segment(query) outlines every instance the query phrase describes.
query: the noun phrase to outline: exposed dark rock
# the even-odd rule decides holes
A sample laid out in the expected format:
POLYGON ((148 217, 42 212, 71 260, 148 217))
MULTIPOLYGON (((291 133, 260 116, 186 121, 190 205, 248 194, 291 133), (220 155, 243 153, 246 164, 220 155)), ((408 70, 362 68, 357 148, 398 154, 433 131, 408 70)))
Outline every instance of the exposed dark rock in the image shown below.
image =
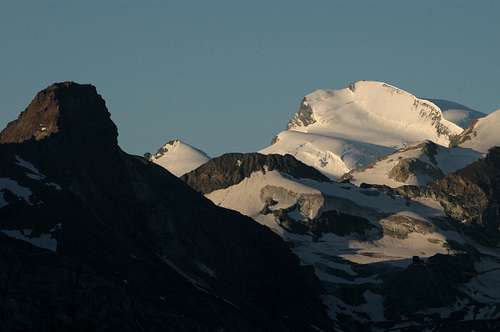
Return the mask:
POLYGON ((291 129, 295 127, 307 126, 316 122, 316 120, 314 117, 313 111, 311 107, 307 101, 307 98, 304 98, 298 111, 294 115, 290 121, 288 122, 287 129, 291 129))
POLYGON ((440 203, 448 217, 455 221, 455 225, 459 227, 470 236, 485 245, 497 245, 500 241, 500 147, 491 148, 487 156, 458 171, 449 174, 445 177, 430 183, 426 187, 410 186, 403 186, 396 189, 398 193, 409 198, 428 197, 436 200, 440 203))
POLYGON ((306 222, 302 220, 297 220, 291 217, 289 213, 296 210, 301 208, 296 204, 286 209, 279 209, 270 211, 264 214, 272 213, 279 225, 288 231, 294 233, 302 234, 306 234, 309 230, 306 222))
POLYGON ((274 154, 266 155, 258 153, 229 153, 212 159, 198 168, 182 176, 181 179, 197 191, 205 194, 219 189, 223 189, 239 183, 244 179, 250 177, 252 173, 260 171, 264 172, 269 171, 278 171, 298 179, 302 178, 320 181, 331 181, 314 168, 306 165, 296 159, 290 155, 280 155, 274 154))
POLYGON ((60 145, 64 145, 76 149, 94 149, 117 145, 117 128, 111 120, 104 101, 92 85, 81 85, 73 82, 55 83, 38 93, 25 111, 21 113, 18 119, 10 122, 0 134, 0 143, 20 143, 31 140, 41 140, 51 136, 60 145))
POLYGON ((116 145, 117 132, 103 101, 93 86, 62 82, 40 92, 25 112, 2 132, 0 150, 0 178, 15 181, 17 188, 25 188, 30 191, 29 197, 22 197, 15 189, 3 186, 0 191, 0 320, 4 331, 36 330, 41 331, 159 331, 256 331, 261 330, 294 331, 311 330, 315 326, 328 330, 330 323, 316 294, 319 288, 316 279, 304 270, 284 242, 265 227, 236 212, 219 208, 164 169, 136 156, 126 154, 116 145), (57 240, 57 250, 53 252, 10 237, 8 231, 32 229, 30 237, 43 234, 57 240))
POLYGON ((438 200, 444 208, 447 214, 454 219, 467 224, 479 225, 495 232, 499 232, 500 222, 500 148, 496 147, 491 149, 486 157, 475 162, 461 170, 450 174, 443 179, 433 182, 420 193, 422 195, 430 196, 438 200))
POLYGON ((448 255, 436 254, 428 259, 424 262, 419 261, 412 264, 403 270, 390 272, 384 276, 384 304, 386 317, 390 320, 399 320, 403 315, 408 317, 416 313, 421 310, 446 306, 451 304, 462 296, 458 286, 468 281, 475 275, 474 260, 472 256, 467 254, 453 255, 448 255))
POLYGON ((410 233, 427 234, 433 232, 435 229, 433 225, 425 221, 415 218, 409 216, 401 215, 391 215, 379 221, 383 228, 384 235, 402 239, 406 239, 410 233))
POLYGON ((389 178, 402 183, 406 182, 410 176, 420 177, 421 176, 427 176, 433 180, 438 179, 443 177, 444 175, 440 169, 422 161, 416 158, 408 158, 399 160, 397 164, 389 171, 388 176, 389 178))
POLYGON ((435 165, 437 164, 435 157, 437 155, 438 151, 438 145, 431 141, 428 141, 416 146, 421 148, 423 153, 428 157, 431 162, 435 165))
POLYGON ((463 132, 458 135, 455 135, 450 138, 450 147, 455 147, 459 146, 463 143, 471 139, 477 135, 476 128, 475 128, 477 123, 479 119, 474 119, 471 123, 468 128, 466 128, 463 132))
POLYGON ((362 238, 366 238, 370 232, 377 231, 377 228, 368 220, 364 218, 347 214, 334 210, 324 211, 318 218, 313 221, 311 221, 309 227, 314 234, 333 233, 340 236, 346 236, 355 234, 362 238))

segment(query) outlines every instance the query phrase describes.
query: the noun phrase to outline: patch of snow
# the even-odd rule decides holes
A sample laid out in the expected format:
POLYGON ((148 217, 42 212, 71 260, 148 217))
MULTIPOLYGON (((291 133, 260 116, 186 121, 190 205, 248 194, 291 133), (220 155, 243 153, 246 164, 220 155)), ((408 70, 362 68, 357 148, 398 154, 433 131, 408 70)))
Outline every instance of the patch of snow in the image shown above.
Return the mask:
POLYGON ((23 229, 21 230, 0 230, 4 234, 9 237, 27 242, 35 246, 43 249, 47 249, 51 251, 56 252, 57 246, 57 240, 52 237, 52 234, 43 233, 38 236, 32 236, 33 231, 30 229, 23 229))
POLYGON ((216 278, 216 274, 214 270, 213 270, 203 263, 198 261, 199 262, 196 262, 197 267, 203 272, 209 275, 210 277, 215 278, 216 278))
POLYGON ((16 159, 16 164, 30 171, 32 174, 37 175, 43 178, 44 176, 33 164, 23 159, 16 155, 15 157, 16 159))
POLYGON ((18 184, 16 181, 8 178, 0 178, 0 209, 8 204, 5 200, 3 194, 6 190, 10 192, 20 198, 24 200, 30 205, 30 198, 32 194, 31 190, 18 184))
POLYGON ((47 186, 52 187, 59 191, 62 190, 61 186, 60 186, 57 184, 52 182, 49 182, 45 183, 47 186))
MULTIPOLYGON (((31 179, 39 181, 46 179, 46 176, 39 171, 33 164, 27 161, 16 155, 15 157, 16 159, 16 164, 24 168, 29 171, 25 175, 31 179)), ((53 187, 57 190, 62 190, 62 189, 58 184, 51 182, 46 182, 45 185, 52 187, 53 187)))
POLYGON ((44 179, 45 177, 41 175, 37 174, 30 173, 26 173, 26 176, 30 178, 31 179, 39 181, 44 179))

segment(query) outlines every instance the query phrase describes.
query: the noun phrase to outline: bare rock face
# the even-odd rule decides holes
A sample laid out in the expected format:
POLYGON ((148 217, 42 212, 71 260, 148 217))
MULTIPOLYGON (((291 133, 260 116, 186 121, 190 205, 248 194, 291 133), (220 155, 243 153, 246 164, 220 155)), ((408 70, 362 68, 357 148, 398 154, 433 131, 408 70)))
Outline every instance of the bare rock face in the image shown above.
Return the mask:
POLYGON ((476 239, 483 241, 485 244, 494 245, 500 241, 500 147, 493 147, 485 158, 476 161, 464 168, 430 183, 426 187, 408 186, 403 186, 396 189, 400 194, 410 197, 428 197, 438 200, 448 216, 466 227, 476 239))
POLYGON ((401 215, 391 215, 380 220, 385 235, 401 239, 406 239, 410 233, 428 234, 435 230, 433 225, 425 221, 407 216, 401 215))
POLYGON ((10 122, 0 134, 0 143, 20 143, 32 140, 38 141, 47 138, 54 138, 65 145, 80 148, 88 147, 97 148, 101 146, 117 146, 117 128, 111 120, 110 115, 106 108, 105 102, 97 92, 95 87, 91 85, 81 85, 73 82, 55 83, 38 93, 25 111, 21 113, 18 119, 10 122))
POLYGON ((298 259, 278 236, 249 218, 235 212, 217 207, 166 170, 140 157, 124 153, 117 144, 117 131, 103 100, 93 86, 59 82, 40 92, 26 110, 1 133, 0 156, 0 300, 0 320, 5 331, 33 330, 46 331, 262 331, 308 331, 316 327, 329 331, 331 324, 318 297, 319 288, 315 276, 301 266, 298 259))
POLYGON ((290 120, 287 125, 287 129, 292 129, 298 127, 304 126, 305 127, 316 122, 315 117, 314 119, 313 111, 307 100, 307 98, 304 98, 299 109, 290 120))
POLYGON ((240 182, 245 178, 250 177, 253 172, 260 171, 280 171, 296 178, 305 178, 320 181, 330 181, 328 178, 312 167, 306 165, 296 159, 290 155, 282 155, 274 154, 266 155, 258 153, 229 153, 212 159, 203 165, 181 177, 189 186, 200 192, 205 194, 220 189, 227 188, 240 182))
POLYGON ((500 226, 500 148, 496 147, 491 149, 485 158, 477 161, 459 171, 450 174, 444 178, 433 183, 427 188, 428 194, 433 196, 439 200, 449 215, 456 219, 466 223, 486 226, 498 230, 500 226))
MULTIPOLYGON (((420 310, 438 306, 449 305, 455 301, 460 294, 460 284, 467 282, 475 275, 474 265, 475 259, 470 254, 450 255, 435 254, 424 262, 417 260, 412 264, 403 270, 388 273, 384 276, 385 282, 384 287, 385 295, 384 302, 386 315, 390 318, 397 317, 400 315, 411 315, 420 310)), ((456 330, 462 330, 459 325, 456 330)), ((449 331, 444 328, 439 330, 449 331)))
POLYGON ((477 136, 476 126, 478 122, 479 119, 473 119, 470 124, 463 132, 458 135, 453 136, 451 140, 450 141, 450 147, 455 147, 459 146, 463 143, 472 139, 472 138, 477 136))
POLYGON ((403 183, 411 176, 426 176, 433 180, 438 179, 443 177, 444 175, 440 169, 430 164, 424 162, 416 158, 409 158, 400 160, 389 172, 387 177, 403 183))

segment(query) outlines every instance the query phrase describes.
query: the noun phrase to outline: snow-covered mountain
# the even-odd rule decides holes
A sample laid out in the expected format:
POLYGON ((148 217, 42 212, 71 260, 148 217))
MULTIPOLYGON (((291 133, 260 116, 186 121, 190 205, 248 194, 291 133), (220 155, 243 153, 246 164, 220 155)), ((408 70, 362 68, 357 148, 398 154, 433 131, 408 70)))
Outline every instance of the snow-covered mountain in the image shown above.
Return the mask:
POLYGON ((288 129, 275 137, 272 145, 260 151, 261 153, 291 154, 307 164, 315 167, 331 178, 337 178, 352 169, 365 166, 377 158, 390 152, 406 146, 429 140, 447 147, 451 136, 460 134, 464 129, 445 119, 439 107, 429 101, 420 99, 405 91, 385 83, 372 81, 358 81, 341 90, 318 90, 304 97, 300 108, 288 123, 288 129))
POLYGON ((347 180, 357 185, 366 184, 375 184, 384 185, 395 188, 404 185, 416 185, 420 186, 425 185, 430 182, 441 178, 450 173, 465 167, 481 157, 482 154, 474 150, 459 147, 451 148, 447 148, 436 144, 430 141, 426 141, 419 144, 401 149, 395 152, 382 157, 367 166, 352 170, 341 178, 347 180))
POLYGON ((466 148, 470 148, 480 152, 485 153, 491 148, 495 146, 500 146, 500 110, 495 111, 482 118, 478 119, 472 123, 470 127, 465 130, 460 136, 455 139, 456 140, 455 144, 466 148))
POLYGON ((447 100, 439 99, 426 99, 432 102, 440 108, 443 114, 443 117, 447 120, 454 123, 463 128, 466 128, 470 126, 474 120, 482 117, 486 116, 486 114, 470 108, 462 104, 447 100))
POLYGON ((468 331, 499 331, 500 327, 500 151, 499 145, 500 111, 475 120, 465 131, 452 122, 465 123, 476 113, 443 113, 437 105, 455 112, 460 106, 427 101, 384 83, 362 81, 338 91, 319 90, 307 96, 285 130, 261 153, 230 153, 212 159, 196 148, 175 139, 147 159, 125 153, 118 145, 118 133, 103 100, 93 86, 67 82, 55 84, 38 93, 29 106, 0 133, 0 272, 0 287, 6 296, 0 297, 0 317, 7 317, 7 330, 38 326, 64 326, 59 318, 77 325, 82 321, 67 317, 67 307, 79 309, 89 326, 105 326, 110 316, 117 317, 116 327, 124 331, 155 331, 166 325, 176 330, 371 331, 403 330, 468 331), (75 275, 85 282, 85 296, 75 296, 75 275), (125 306, 92 305, 102 298, 125 306), (58 296, 39 297, 49 287, 58 296), (52 304, 54 315, 46 315, 46 302, 52 304), (22 308, 30 309, 27 317, 22 308))
POLYGON ((151 155, 149 159, 155 163, 163 167, 178 177, 198 167, 208 161, 210 158, 206 153, 185 143, 178 139, 167 142, 164 146, 163 146, 153 155, 151 155))
MULTIPOLYGON (((180 178, 191 187, 204 195, 218 206, 237 211, 268 227, 285 240, 306 267, 311 265, 324 290, 322 298, 336 329, 342 330, 379 331, 412 325, 432 329, 450 319, 467 321, 500 319, 500 292, 496 291, 500 277, 500 252, 496 246, 500 241, 498 210, 498 179, 499 151, 486 155, 487 149, 500 143, 494 129, 500 129, 500 111, 486 116, 463 105, 439 99, 425 100, 383 82, 359 81, 342 90, 318 90, 304 97, 298 112, 290 119, 287 129, 276 136, 271 145, 257 153, 230 153, 211 159, 206 158, 180 178)), ((177 157, 166 166, 173 167, 192 153, 190 149, 177 151, 177 157)), ((166 154, 174 150, 167 146, 166 154)), ((461 329, 451 325, 452 330, 461 329)))
MULTIPOLYGON (((358 187, 352 184, 321 179, 320 173, 315 175, 311 168, 294 161, 292 157, 272 155, 267 159, 260 155, 232 154, 212 159, 204 165, 181 178, 217 205, 241 212, 273 230, 283 238, 306 265, 312 265, 325 290, 323 301, 328 307, 330 316, 338 325, 339 330, 384 330, 420 321, 425 316, 427 326, 434 326, 433 320, 460 319, 485 319, 500 317, 500 292, 495 291, 500 273, 500 251, 478 244, 474 238, 465 235, 462 224, 449 219, 445 210, 432 195, 403 196, 400 192, 388 189, 358 187)), ((428 141, 424 146, 397 152, 404 155, 415 153, 430 165, 435 157, 438 165, 447 159, 429 150, 442 148, 428 141)))

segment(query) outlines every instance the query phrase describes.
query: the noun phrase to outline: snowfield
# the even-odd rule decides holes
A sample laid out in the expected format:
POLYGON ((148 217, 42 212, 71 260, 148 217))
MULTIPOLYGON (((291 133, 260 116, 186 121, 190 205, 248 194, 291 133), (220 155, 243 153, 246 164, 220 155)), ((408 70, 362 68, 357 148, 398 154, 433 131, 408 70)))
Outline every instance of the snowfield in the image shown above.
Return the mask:
POLYGON ((457 243, 461 245, 473 245, 486 255, 478 269, 478 273, 462 290, 470 300, 455 302, 452 307, 431 308, 420 313, 426 315, 434 314, 446 320, 459 310, 470 312, 472 318, 488 317, 493 318, 498 317, 499 292, 492 293, 489 289, 498 285, 496 278, 500 270, 500 252, 482 247, 445 223, 443 225, 444 213, 442 207, 432 199, 409 200, 400 196, 373 189, 363 189, 347 183, 321 182, 305 179, 299 180, 277 171, 253 173, 238 184, 209 193, 205 196, 218 205, 241 212, 268 227, 288 242, 304 264, 312 266, 327 292, 322 297, 333 320, 338 320, 344 314, 360 321, 382 322, 386 320, 384 313, 383 296, 372 291, 384 283, 379 273, 383 271, 405 268, 411 264, 414 256, 425 258, 438 254, 448 255, 454 253, 449 243, 457 243), (341 235, 330 232, 319 235, 308 232, 293 232, 280 222, 277 211, 285 211, 286 218, 299 221, 309 220, 320 217, 323 212, 338 211, 366 218, 375 228, 361 236, 355 233, 341 235), (339 289, 353 289, 363 289, 363 303, 358 304, 346 303, 338 293, 339 289))
MULTIPOLYGON (((299 220, 318 217, 323 211, 338 210, 370 219, 374 224, 383 224, 385 220, 400 219, 418 220, 431 225, 433 218, 444 216, 441 206, 432 200, 415 201, 410 204, 403 197, 392 197, 372 189, 361 189, 349 184, 329 183, 303 179, 299 181, 277 171, 269 172, 254 172, 250 177, 231 187, 214 191, 205 196, 217 205, 238 211, 269 227, 286 239, 299 245, 294 247, 297 254, 306 262, 314 265, 313 259, 320 253, 337 256, 356 263, 370 263, 384 261, 406 261, 415 255, 428 256, 445 252, 446 235, 434 231, 424 234, 410 232, 405 240, 390 235, 362 240, 354 237, 325 234, 316 242, 311 234, 300 235, 289 232, 278 223, 272 214, 263 213, 267 200, 272 199, 276 204, 272 206, 273 210, 290 208, 299 202, 309 200, 298 209, 289 213, 293 218, 299 220)), ((458 234, 452 232, 447 235, 456 240, 461 241, 458 234)))
POLYGON ((49 250, 56 253, 57 245, 57 240, 53 238, 51 234, 42 233, 37 236, 33 235, 33 230, 29 229, 23 229, 21 230, 0 230, 0 232, 9 237, 29 243, 35 246, 40 248, 49 250))
POLYGON ((8 191, 16 196, 21 199, 25 200, 30 205, 30 197, 33 195, 30 189, 22 186, 16 181, 9 178, 0 178, 0 209, 8 204, 4 197, 5 191, 8 191))

